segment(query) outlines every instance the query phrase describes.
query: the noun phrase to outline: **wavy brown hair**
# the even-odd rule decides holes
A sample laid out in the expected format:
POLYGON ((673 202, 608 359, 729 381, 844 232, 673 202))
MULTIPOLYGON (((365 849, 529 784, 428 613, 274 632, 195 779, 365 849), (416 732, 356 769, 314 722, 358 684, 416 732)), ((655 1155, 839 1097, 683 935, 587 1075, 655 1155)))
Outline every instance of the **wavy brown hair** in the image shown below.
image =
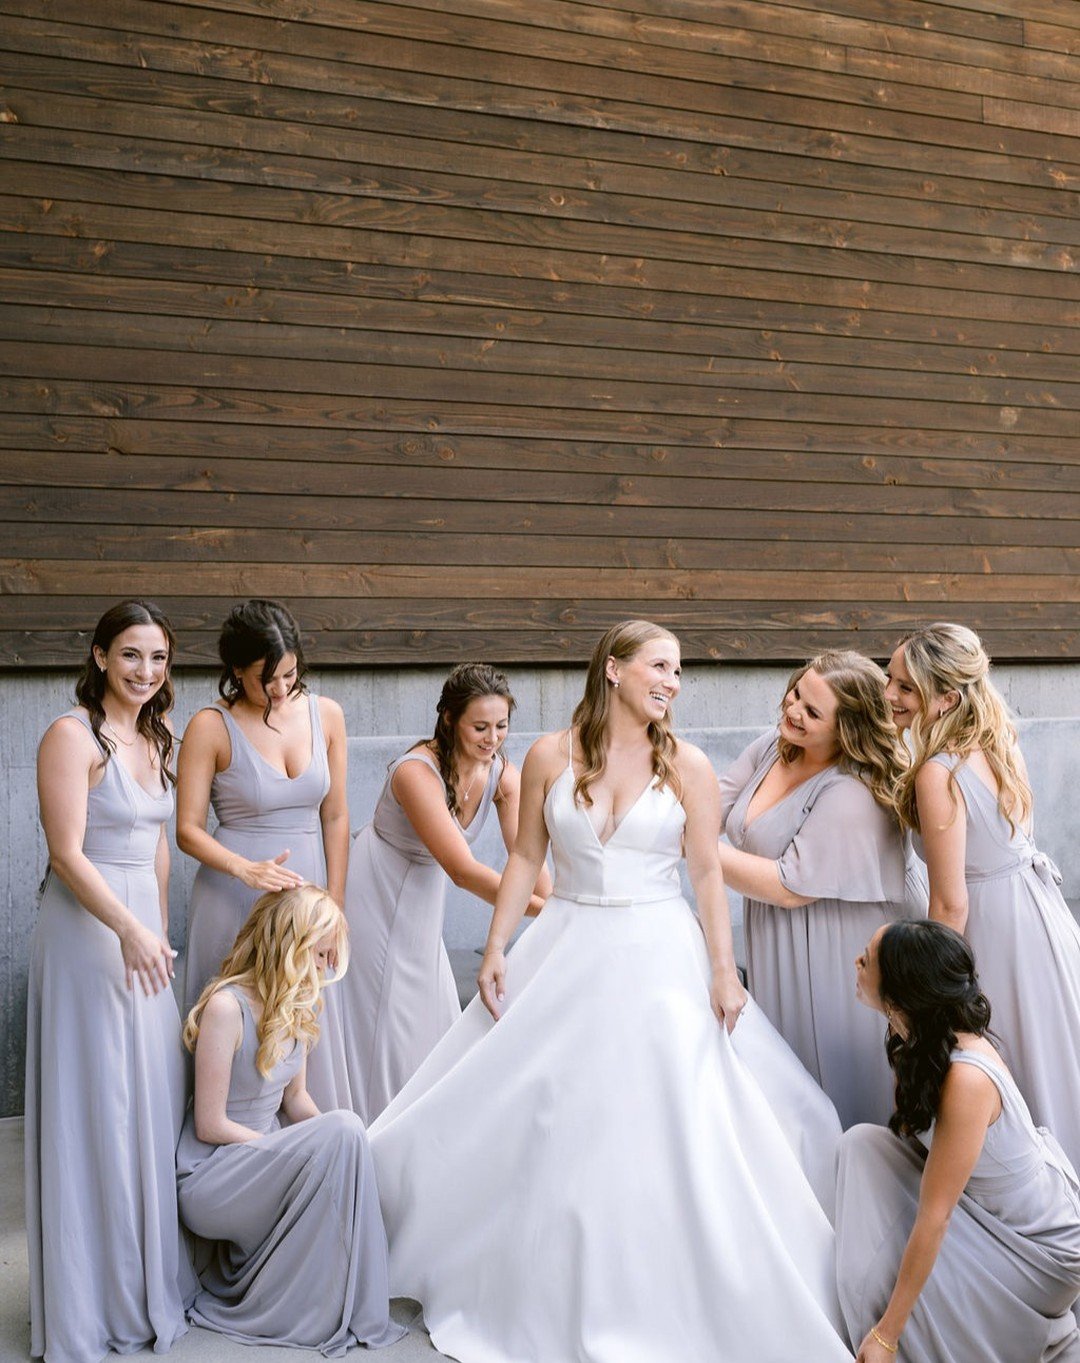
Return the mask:
POLYGON ((906 1037, 890 1029, 885 1048, 895 1076, 895 1110, 888 1124, 897 1135, 917 1135, 926 1131, 937 1115, 941 1093, 959 1032, 985 1036, 990 1034, 991 1007, 980 988, 973 953, 963 935, 934 920, 902 920, 889 925, 878 941, 879 991, 882 1001, 905 1015, 906 1037))
POLYGON ((204 1009, 209 998, 225 985, 238 985, 261 1002, 261 1014, 257 1023, 258 1047, 256 1065, 263 1078, 269 1076, 293 1040, 310 1047, 319 1036, 318 1015, 322 1008, 321 991, 324 985, 317 966, 315 951, 321 939, 332 934, 336 956, 335 980, 340 979, 348 966, 348 934, 343 912, 326 891, 309 883, 284 890, 267 892, 256 901, 218 975, 207 984, 184 1024, 183 1041, 188 1050, 194 1053, 204 1009))
MULTIPOLYGON (((1031 817, 1033 795, 1018 758, 1017 731, 1006 705, 990 679, 990 660, 977 635, 965 626, 941 621, 916 630, 900 641, 907 669, 918 692, 922 707, 911 725, 914 756, 911 768, 901 779, 898 796, 899 815, 908 826, 918 829, 919 825, 914 778, 925 763, 940 752, 956 753, 962 757, 977 749, 983 752, 998 784, 998 808, 1013 832, 1031 817), (957 704, 935 720, 929 713, 930 702, 953 691, 958 697, 957 704)), ((949 772, 948 788, 955 808, 959 808, 954 771, 949 772)))
POLYGON ((471 701, 489 696, 496 696, 508 701, 508 715, 512 713, 516 704, 505 675, 488 664, 480 662, 467 662, 455 666, 444 682, 436 707, 438 716, 431 744, 447 791, 446 802, 449 810, 455 818, 460 812, 457 800, 456 726, 471 701))
MULTIPOLYGON (((658 639, 667 639, 678 645, 678 638, 668 630, 649 621, 628 620, 611 627, 598 641, 588 665, 584 695, 572 714, 572 726, 577 729, 581 751, 582 769, 574 784, 574 798, 590 806, 589 786, 601 777, 606 765, 605 737, 611 702, 611 685, 606 676, 607 660, 627 661, 637 655, 648 643, 658 639)), ((674 763, 677 745, 671 726, 669 710, 660 721, 649 721, 647 731, 653 750, 653 771, 659 785, 670 787, 677 798, 681 798, 681 784, 674 763)))
POLYGON ((75 686, 76 699, 88 712, 93 733, 102 749, 103 760, 108 761, 115 753, 115 744, 101 731, 106 719, 103 702, 106 687, 104 671, 96 660, 94 650, 99 649, 105 653, 120 634, 134 626, 152 625, 160 628, 165 638, 167 651, 165 678, 161 687, 141 708, 136 723, 136 730, 147 739, 156 753, 163 781, 175 786, 176 778, 170 767, 175 738, 163 718, 173 707, 174 695, 170 672, 176 649, 176 640, 171 624, 161 608, 151 601, 127 598, 108 609, 97 623, 87 657, 75 686))
MULTIPOLYGON (((835 721, 839 754, 837 766, 863 781, 881 807, 898 817, 897 794, 898 782, 908 766, 908 754, 885 699, 886 676, 879 666, 858 652, 847 650, 831 650, 819 654, 794 672, 788 682, 784 699, 807 672, 812 670, 826 682, 837 701, 835 721)), ((796 759, 802 750, 781 736, 778 745, 778 757, 787 766, 796 759)))

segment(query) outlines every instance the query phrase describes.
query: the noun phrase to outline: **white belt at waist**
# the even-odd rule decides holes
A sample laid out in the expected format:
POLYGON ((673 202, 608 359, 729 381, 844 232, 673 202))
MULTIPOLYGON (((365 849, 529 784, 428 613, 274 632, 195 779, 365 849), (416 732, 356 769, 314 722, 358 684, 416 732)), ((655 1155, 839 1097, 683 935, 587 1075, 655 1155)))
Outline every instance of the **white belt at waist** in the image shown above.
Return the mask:
POLYGON ((660 902, 677 899, 681 896, 677 886, 662 894, 623 896, 612 896, 565 892, 556 886, 551 897, 590 906, 611 907, 628 907, 633 905, 660 902))

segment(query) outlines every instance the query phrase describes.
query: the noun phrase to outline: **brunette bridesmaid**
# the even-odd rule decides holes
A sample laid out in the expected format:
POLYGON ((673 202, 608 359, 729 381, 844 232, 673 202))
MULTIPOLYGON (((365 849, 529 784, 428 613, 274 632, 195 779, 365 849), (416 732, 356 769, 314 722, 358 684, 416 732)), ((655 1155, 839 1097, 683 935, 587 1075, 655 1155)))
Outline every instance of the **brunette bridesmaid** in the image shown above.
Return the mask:
MULTIPOLYGON (((253 599, 232 608, 219 637, 221 700, 199 711, 188 724, 180 750, 177 823, 177 845, 200 862, 190 901, 184 989, 185 1007, 190 1010, 220 966, 259 894, 310 882, 324 887, 338 904, 343 901, 348 851, 346 784, 347 743, 343 712, 335 701, 308 693, 302 679, 306 670, 299 628, 287 608, 273 601, 253 599), (212 835, 206 828, 210 806, 218 823, 212 835)), ((308 1083, 320 1108, 352 1107, 340 1018, 332 1001, 326 1009, 319 1046, 310 1057, 308 1083)))
MULTIPOLYGON (((519 772, 501 753, 514 703, 506 677, 482 662, 455 666, 441 689, 433 738, 418 743, 391 764, 371 822, 356 835, 351 851, 345 901, 354 965, 341 990, 353 1106, 369 1124, 397 1093, 462 1011, 442 936, 446 889, 451 881, 489 904, 494 902, 501 874, 475 859, 471 848, 490 814, 495 811, 507 850, 513 848, 518 824, 519 772)), ((547 869, 541 869, 530 903, 531 912, 537 913, 551 889, 547 869)))
POLYGON ((244 1342, 296 1346, 337 1358, 356 1343, 378 1348, 399 1339, 405 1331, 389 1319, 387 1248, 370 1152, 362 1123, 352 1111, 319 1112, 306 1087, 306 1059, 318 1035, 324 976, 333 957, 339 980, 348 965, 347 933, 340 908, 322 889, 306 885, 261 896, 216 978, 208 984, 186 1022, 183 1041, 195 1054, 195 1094, 177 1151, 179 1202, 184 1223, 200 1239, 201 1287, 191 1312, 192 1322, 244 1342))
POLYGON ((1032 796, 1014 725, 990 677, 989 660, 976 634, 959 624, 935 623, 915 632, 900 642, 889 663, 889 697, 897 724, 912 732, 913 767, 900 783, 899 809, 928 865, 931 917, 961 931, 974 949, 982 988, 994 1008, 994 1026, 1006 1060, 1036 1120, 1051 1129, 1075 1166, 1080 1166, 1080 931, 1062 896, 1058 871, 1032 840, 1032 796))
POLYGON ((892 1110, 892 1083, 879 1026, 856 1002, 849 981, 850 962, 878 926, 912 912, 906 899, 904 845, 895 803, 895 787, 907 759, 884 698, 885 677, 874 663, 855 652, 835 651, 820 654, 792 676, 782 704, 780 729, 755 740, 720 780, 722 808, 729 845, 720 844, 725 881, 744 896, 749 990, 832 1101, 845 1128, 859 1121, 885 1122, 892 1110))
POLYGON ((172 735, 166 716, 174 700, 169 675, 175 644, 166 616, 151 602, 127 600, 109 609, 98 623, 76 690, 78 706, 49 726, 38 753, 38 794, 50 858, 30 958, 25 1121, 26 1213, 30 1272, 31 1354, 53 1363, 96 1363, 111 1350, 125 1355, 147 1347, 163 1353, 185 1332, 184 1309, 194 1292, 194 1279, 180 1239, 172 1158, 183 1117, 184 1079, 179 1018, 170 985, 174 954, 168 940, 166 823, 173 810, 172 735))
POLYGON ((1080 1293, 1080 1182, 1051 1133, 1036 1129, 1013 1076, 990 1039, 991 1007, 980 987, 970 946, 954 930, 934 921, 895 924, 877 931, 858 961, 858 991, 863 1003, 889 1021, 889 1057, 895 1073, 897 1105, 887 1129, 859 1125, 842 1139, 837 1204, 838 1285, 846 1322, 862 1363, 939 1363, 943 1360, 978 1360, 982 1363, 1044 1363, 1080 1358, 1080 1336, 1071 1310, 1080 1293))

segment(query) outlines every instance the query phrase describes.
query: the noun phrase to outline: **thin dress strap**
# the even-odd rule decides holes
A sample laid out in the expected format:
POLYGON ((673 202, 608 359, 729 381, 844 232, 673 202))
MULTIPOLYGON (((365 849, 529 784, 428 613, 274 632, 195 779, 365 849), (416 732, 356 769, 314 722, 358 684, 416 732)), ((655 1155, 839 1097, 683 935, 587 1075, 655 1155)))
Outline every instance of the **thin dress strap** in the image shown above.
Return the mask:
POLYGON ((573 761, 573 740, 572 736, 573 732, 571 725, 567 730, 568 748, 568 756, 567 767, 572 773, 573 761))

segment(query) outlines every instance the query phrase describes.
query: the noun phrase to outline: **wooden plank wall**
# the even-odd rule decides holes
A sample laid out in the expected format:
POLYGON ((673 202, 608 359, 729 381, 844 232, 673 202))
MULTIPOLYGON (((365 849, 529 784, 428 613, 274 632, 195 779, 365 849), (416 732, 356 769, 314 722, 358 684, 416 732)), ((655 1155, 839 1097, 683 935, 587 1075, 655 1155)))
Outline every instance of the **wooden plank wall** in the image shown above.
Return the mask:
POLYGON ((71 664, 84 650, 83 631, 110 600, 133 591, 157 597, 177 620, 188 660, 211 657, 219 619, 237 597, 274 594, 294 605, 321 663, 439 662, 477 654, 512 662, 578 660, 612 618, 647 613, 676 627, 691 658, 789 659, 834 642, 884 652, 907 621, 951 615, 974 623, 998 657, 1079 658, 1080 456, 1080 6, 1070 0, 410 0, 0 0, 0 212, 1 666, 71 664))

